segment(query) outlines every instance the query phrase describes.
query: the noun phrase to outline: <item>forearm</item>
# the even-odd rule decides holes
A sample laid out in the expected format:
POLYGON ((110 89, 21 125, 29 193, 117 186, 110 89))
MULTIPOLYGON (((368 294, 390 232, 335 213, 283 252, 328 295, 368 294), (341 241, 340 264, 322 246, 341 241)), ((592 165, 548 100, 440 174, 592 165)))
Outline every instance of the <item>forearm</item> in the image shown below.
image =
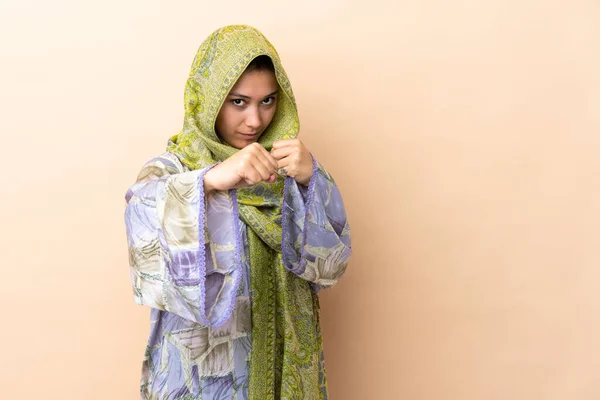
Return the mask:
POLYGON ((153 170, 152 174, 142 171, 142 178, 128 191, 125 218, 130 256, 131 277, 136 303, 168 311, 195 322, 213 326, 224 323, 231 311, 230 306, 235 298, 235 288, 238 283, 241 269, 237 255, 240 250, 236 248, 238 231, 236 227, 238 220, 235 205, 235 192, 212 191, 206 194, 204 177, 210 167, 201 170, 187 171, 184 167, 167 172, 159 161, 150 165, 153 170), (219 294, 208 298, 208 292, 219 294), (219 275, 229 279, 214 279, 219 275), (211 235, 215 229, 221 233, 211 235))
POLYGON ((307 188, 291 180, 286 181, 282 220, 283 228, 282 251, 286 268, 297 275, 322 287, 331 287, 339 280, 344 273, 351 254, 350 230, 340 192, 332 178, 315 159, 313 174, 307 188))

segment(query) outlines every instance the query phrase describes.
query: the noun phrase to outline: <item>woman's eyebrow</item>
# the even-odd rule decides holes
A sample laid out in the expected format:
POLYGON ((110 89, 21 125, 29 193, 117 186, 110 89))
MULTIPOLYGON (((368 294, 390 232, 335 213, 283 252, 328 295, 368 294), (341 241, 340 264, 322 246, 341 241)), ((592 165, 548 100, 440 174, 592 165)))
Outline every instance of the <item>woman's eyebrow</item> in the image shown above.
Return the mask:
MULTIPOLYGON (((250 98, 252 97, 241 94, 233 92, 232 92, 227 96, 234 96, 243 98, 248 99, 252 99, 250 98)), ((265 96, 266 97, 272 96, 276 94, 279 91, 277 90, 265 96)))

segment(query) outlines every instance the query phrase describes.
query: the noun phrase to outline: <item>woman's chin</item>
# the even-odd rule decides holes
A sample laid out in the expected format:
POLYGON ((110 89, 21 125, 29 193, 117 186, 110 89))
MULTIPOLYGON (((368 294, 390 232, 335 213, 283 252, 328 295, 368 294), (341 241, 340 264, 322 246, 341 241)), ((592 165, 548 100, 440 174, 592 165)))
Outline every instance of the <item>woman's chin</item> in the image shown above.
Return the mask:
POLYGON ((258 137, 257 138, 247 139, 236 140, 234 147, 241 149, 245 147, 258 141, 258 137))
POLYGON ((237 149, 242 149, 251 144, 257 142, 260 138, 260 134, 259 136, 249 137, 245 138, 240 135, 236 135, 235 137, 231 137, 227 139, 220 137, 222 142, 225 142, 231 146, 237 149))

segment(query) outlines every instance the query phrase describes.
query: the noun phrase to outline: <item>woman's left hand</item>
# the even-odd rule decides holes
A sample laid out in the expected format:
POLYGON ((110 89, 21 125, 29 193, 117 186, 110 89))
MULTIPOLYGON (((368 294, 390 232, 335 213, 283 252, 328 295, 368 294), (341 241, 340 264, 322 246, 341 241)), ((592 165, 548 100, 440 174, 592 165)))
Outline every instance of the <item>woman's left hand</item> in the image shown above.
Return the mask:
POLYGON ((273 143, 271 152, 271 156, 277 160, 278 164, 278 174, 290 176, 297 182, 307 187, 313 174, 313 160, 311 154, 299 139, 292 139, 290 140, 278 140, 273 143))

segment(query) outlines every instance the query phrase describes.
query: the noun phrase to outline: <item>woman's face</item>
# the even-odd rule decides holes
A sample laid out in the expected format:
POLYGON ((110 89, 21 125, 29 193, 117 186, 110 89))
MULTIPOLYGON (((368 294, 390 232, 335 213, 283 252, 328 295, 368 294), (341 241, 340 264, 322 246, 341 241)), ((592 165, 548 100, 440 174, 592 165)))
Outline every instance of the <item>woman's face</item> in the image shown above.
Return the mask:
POLYGON ((218 135, 232 147, 240 149, 257 141, 270 123, 276 110, 277 102, 277 93, 278 87, 276 78, 273 72, 268 70, 245 71, 230 91, 223 104, 216 119, 215 126, 218 135))

